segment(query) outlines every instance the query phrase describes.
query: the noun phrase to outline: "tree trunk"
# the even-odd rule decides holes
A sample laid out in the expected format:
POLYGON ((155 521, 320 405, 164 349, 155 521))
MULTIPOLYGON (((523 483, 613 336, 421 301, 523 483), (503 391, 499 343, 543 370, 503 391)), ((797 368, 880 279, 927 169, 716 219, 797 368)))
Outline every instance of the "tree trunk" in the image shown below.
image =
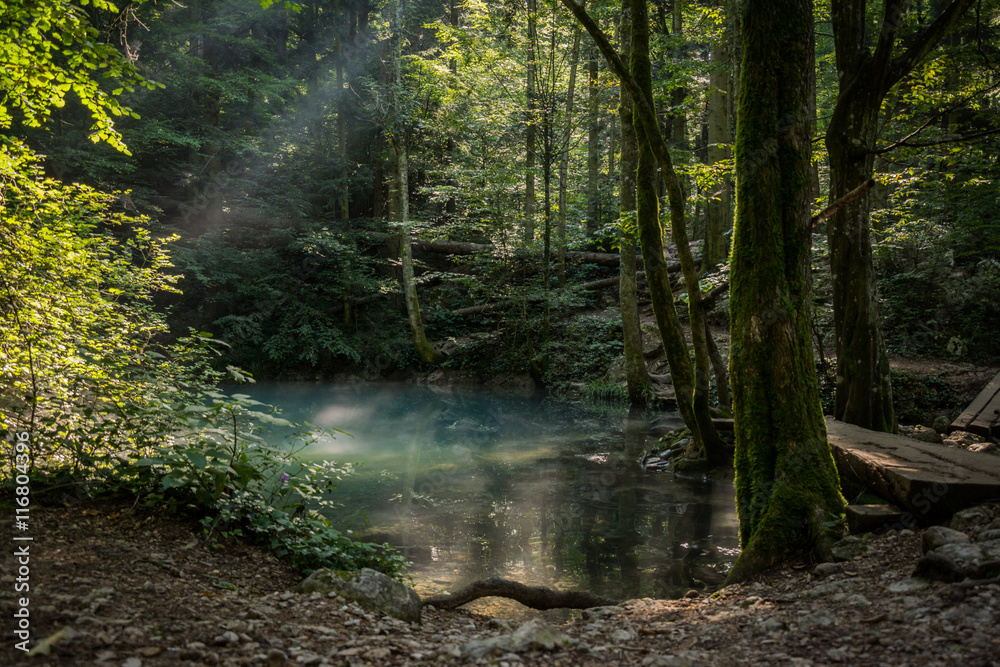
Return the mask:
POLYGON ((568 170, 571 136, 573 124, 573 111, 577 66, 580 50, 581 32, 579 28, 574 31, 574 35, 566 102, 565 122, 560 148, 561 155, 559 169, 559 211, 557 235, 558 269, 559 286, 564 288, 566 280, 566 226, 568 175, 568 170))
POLYGON ((534 241, 535 231, 535 168, 537 133, 537 61, 537 28, 536 24, 537 0, 528 0, 527 12, 528 36, 527 52, 526 93, 527 112, 526 141, 524 220, 523 237, 525 244, 534 241))
MULTIPOLYGON (((873 52, 869 46, 865 0, 833 0, 831 7, 840 88, 837 102, 825 137, 830 159, 830 202, 834 202, 872 178, 881 104, 892 87, 929 53, 966 10, 973 0, 952 0, 935 21, 909 42, 909 49, 893 58, 893 50, 904 12, 905 0, 885 0, 881 29, 873 52)), ((868 194, 839 210, 827 225, 831 259, 837 367, 835 418, 873 430, 892 432, 896 430, 888 358, 881 329, 870 236, 868 194)))
POLYGON ((738 205, 731 265, 731 366, 736 445, 736 490, 742 552, 729 578, 737 582, 796 553, 822 550, 830 537, 824 523, 841 515, 844 504, 822 414, 810 335, 810 192, 811 186, 808 99, 814 52, 812 3, 806 0, 742 0, 742 61, 736 148, 738 205))
MULTIPOLYGON (((651 133, 656 132, 655 121, 652 129, 633 104, 638 152, 636 178, 636 216, 652 305, 670 367, 679 410, 691 430, 694 447, 703 446, 712 463, 721 463, 724 455, 722 443, 711 424, 707 401, 709 379, 707 344, 704 350, 704 372, 692 364, 676 311, 663 257, 656 182, 656 161, 653 154, 651 133)), ((632 0, 631 75, 647 100, 652 101, 652 81, 649 45, 648 13, 645 0, 632 0)), ((682 241, 690 257, 683 220, 683 203, 679 201, 679 212, 671 201, 671 226, 679 250, 682 241)), ((705 344, 704 320, 692 318, 692 338, 705 344)), ((700 291, 696 286, 691 302, 699 301, 700 291)))
MULTIPOLYGON (((730 73, 731 55, 729 35, 725 35, 712 45, 711 58, 713 69, 710 75, 710 87, 707 116, 708 132, 707 163, 713 165, 729 159, 731 138, 730 123, 732 80, 730 73)), ((711 194, 706 206, 705 231, 705 246, 702 254, 703 270, 710 271, 729 257, 726 234, 731 228, 731 183, 728 178, 717 186, 716 192, 711 194)), ((727 20, 731 19, 732 6, 731 1, 725 7, 727 20)))
POLYGON ((592 53, 592 57, 588 60, 588 170, 587 193, 588 198, 587 229, 587 236, 592 237, 600 226, 599 186, 600 170, 600 146, 599 103, 599 73, 597 55, 592 53))
MULTIPOLYGON (((619 299, 622 319, 627 396, 632 405, 645 405, 651 393, 651 385, 643 354, 642 337, 637 296, 634 220, 636 204, 636 183, 637 147, 633 115, 633 106, 627 85, 620 87, 620 102, 618 112, 621 123, 620 196, 621 245, 622 259, 620 265, 619 299)), ((621 44, 623 60, 629 60, 631 52, 631 11, 628 0, 622 0, 619 40, 621 44)))
MULTIPOLYGON (((708 407, 709 375, 709 357, 701 292, 698 282, 698 270, 689 246, 685 225, 684 198, 668 149, 660 133, 652 98, 649 53, 648 13, 645 0, 632 0, 632 62, 642 54, 637 71, 647 82, 645 89, 628 70, 615 52, 607 38, 590 16, 572 0, 561 1, 586 28, 622 83, 632 92, 636 122, 637 138, 640 148, 644 144, 650 148, 655 157, 666 184, 670 208, 671 232, 677 249, 689 297, 689 311, 696 364, 697 382, 679 364, 680 378, 674 376, 676 394, 695 397, 690 406, 681 408, 696 444, 704 446, 708 460, 714 464, 723 462, 726 456, 725 447, 712 422, 708 407)), ((663 260, 661 230, 657 221, 656 229, 646 229, 640 224, 640 238, 653 304, 662 336, 665 332, 664 349, 669 349, 668 341, 675 337, 670 332, 668 303, 672 304, 672 294, 662 268, 663 260), (659 301, 660 311, 655 305, 659 301)), ((677 329, 688 367, 690 363, 682 337, 677 329)), ((637 202, 641 199, 637 184, 637 202)), ((679 406, 687 401, 678 400, 679 406)))
POLYGON ((394 112, 391 144, 395 158, 390 201, 390 218, 399 228, 399 254, 401 261, 401 280, 409 323, 418 355, 425 363, 436 364, 443 361, 443 357, 428 342, 421 317, 418 297, 415 286, 409 224, 409 174, 406 138, 406 130, 400 117, 402 106, 396 97, 402 89, 402 35, 404 0, 395 0, 392 16, 393 51, 392 56, 393 84, 392 104, 394 112))

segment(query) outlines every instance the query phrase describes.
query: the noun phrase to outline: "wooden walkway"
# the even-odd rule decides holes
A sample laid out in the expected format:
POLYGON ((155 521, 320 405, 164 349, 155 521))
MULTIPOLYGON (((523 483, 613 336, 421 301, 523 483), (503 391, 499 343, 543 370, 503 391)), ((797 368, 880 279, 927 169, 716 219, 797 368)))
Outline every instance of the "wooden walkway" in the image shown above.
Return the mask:
POLYGON ((983 436, 1000 436, 1000 372, 977 396, 962 414, 951 423, 949 431, 963 430, 983 436))
POLYGON ((841 476, 850 476, 870 488, 873 492, 904 510, 904 522, 926 525, 946 520, 955 512, 988 500, 1000 500, 1000 456, 973 452, 896 435, 871 431, 827 417, 828 439, 841 476))

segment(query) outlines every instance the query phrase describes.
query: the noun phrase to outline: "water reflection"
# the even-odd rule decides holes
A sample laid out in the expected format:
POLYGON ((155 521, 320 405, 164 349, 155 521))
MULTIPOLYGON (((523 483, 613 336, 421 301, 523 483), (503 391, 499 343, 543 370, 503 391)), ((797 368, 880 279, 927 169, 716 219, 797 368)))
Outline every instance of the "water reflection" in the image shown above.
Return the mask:
POLYGON ((280 405, 289 418, 344 430, 354 437, 324 438, 307 453, 310 457, 365 462, 358 472, 343 482, 333 498, 344 506, 331 517, 334 523, 399 547, 414 564, 412 573, 421 594, 454 589, 477 578, 500 575, 531 584, 587 589, 612 597, 676 597, 691 589, 716 587, 734 560, 738 543, 731 474, 709 479, 643 472, 637 461, 651 443, 646 415, 515 396, 499 396, 469 391, 444 392, 411 386, 333 386, 274 383, 254 388, 255 399, 280 405))

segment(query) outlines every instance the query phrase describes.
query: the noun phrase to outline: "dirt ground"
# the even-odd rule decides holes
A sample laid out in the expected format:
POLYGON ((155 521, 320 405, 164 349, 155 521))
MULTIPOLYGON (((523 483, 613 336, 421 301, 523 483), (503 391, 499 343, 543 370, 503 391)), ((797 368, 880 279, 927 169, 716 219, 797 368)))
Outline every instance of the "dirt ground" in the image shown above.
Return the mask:
MULTIPOLYGON (((866 540, 867 552, 849 562, 817 569, 810 563, 794 563, 748 584, 726 588, 712 596, 669 600, 634 600, 622 606, 572 614, 569 621, 542 613, 565 638, 555 650, 526 649, 480 655, 482 643, 509 634, 518 623, 460 611, 448 612, 425 608, 420 626, 377 616, 341 599, 293 593, 299 579, 288 566, 259 549, 236 543, 214 549, 183 523, 117 504, 32 507, 30 523, 30 646, 49 639, 48 652, 29 658, 14 648, 12 614, 17 607, 12 549, 6 549, 0 598, 5 628, 0 664, 63 665, 388 665, 463 664, 530 665, 999 665, 1000 641, 994 626, 1000 618, 1000 585, 983 585, 958 596, 949 584, 929 584, 909 577, 919 554, 919 536, 907 530, 866 540)), ((990 517, 1000 516, 1000 507, 989 506, 990 517)))

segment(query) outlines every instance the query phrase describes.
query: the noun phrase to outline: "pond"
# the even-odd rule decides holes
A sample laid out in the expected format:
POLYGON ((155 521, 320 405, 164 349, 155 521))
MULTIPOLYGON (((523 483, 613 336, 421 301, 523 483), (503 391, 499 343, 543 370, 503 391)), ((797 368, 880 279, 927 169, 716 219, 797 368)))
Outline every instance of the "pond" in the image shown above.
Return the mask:
POLYGON ((279 406, 286 418, 344 431, 321 439, 301 454, 308 459, 363 463, 336 490, 332 498, 342 505, 330 518, 336 527, 397 547, 413 564, 411 574, 421 596, 452 590, 481 577, 501 576, 529 584, 588 590, 614 598, 677 597, 694 588, 708 590, 718 586, 739 552, 731 471, 710 477, 646 472, 638 465, 641 452, 656 440, 648 434, 648 422, 622 410, 534 397, 496 394, 467 389, 434 389, 411 385, 326 385, 295 383, 259 383, 247 390, 255 399, 279 406))

